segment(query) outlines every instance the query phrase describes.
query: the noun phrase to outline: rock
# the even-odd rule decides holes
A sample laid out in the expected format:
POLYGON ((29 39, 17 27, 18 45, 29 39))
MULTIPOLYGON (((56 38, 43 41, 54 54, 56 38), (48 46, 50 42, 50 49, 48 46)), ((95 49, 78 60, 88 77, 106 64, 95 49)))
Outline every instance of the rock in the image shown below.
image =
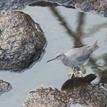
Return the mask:
POLYGON ((32 0, 31 2, 27 2, 30 0, 26 0, 26 4, 32 6, 39 6, 37 5, 42 6, 46 6, 50 5, 57 6, 62 6, 72 8, 76 8, 78 11, 78 9, 84 12, 92 12, 100 14, 105 17, 107 17, 107 0, 32 0))
POLYGON ((104 16, 105 17, 107 17, 107 0, 0 0, 0 10, 7 10, 5 11, 10 10, 17 10, 21 9, 20 10, 26 7, 26 5, 35 6, 39 6, 37 5, 42 6, 62 6, 72 8, 76 8, 85 12, 91 12, 89 11, 96 13, 98 13, 104 16))
POLYGON ((91 83, 94 79, 95 81, 96 75, 92 74, 88 74, 90 75, 86 75, 85 77, 73 77, 70 79, 69 79, 63 83, 62 88, 61 86, 61 90, 65 90, 70 91, 75 88, 80 88, 81 86, 81 88, 85 87, 90 84, 91 84, 91 83))
POLYGON ((0 81, 0 95, 11 90, 12 88, 11 84, 5 81, 1 80, 0 81))
POLYGON ((0 10, 20 10, 26 7, 25 6, 24 0, 0 0, 0 10))
POLYGON ((69 91, 61 91, 57 89, 47 88, 42 88, 35 90, 37 91, 32 91, 30 92, 30 96, 27 100, 23 105, 22 107, 76 107, 74 106, 79 107, 76 105, 80 105, 78 106, 80 107, 81 104, 81 107, 106 107, 107 103, 107 90, 105 90, 99 86, 94 86, 90 84, 91 85, 87 85, 87 87, 81 88, 75 88, 72 90, 68 92, 69 91))
POLYGON ((36 90, 30 92, 30 96, 27 100, 22 107, 106 107, 107 103, 107 84, 104 84, 104 87, 102 84, 96 85, 92 85, 91 82, 97 77, 93 74, 89 74, 84 77, 73 77, 65 82, 64 83, 62 86, 61 90, 51 88, 40 88, 36 90))
POLYGON ((22 12, 16 11, 12 11, 10 12, 6 12, 0 15, 0 70, 20 71, 24 70, 24 69, 29 67, 32 63, 38 60, 40 60, 39 59, 44 51, 45 43, 46 45, 46 40, 44 36, 44 34, 42 30, 38 24, 34 22, 32 18, 28 15, 22 12))
POLYGON ((59 90, 50 88, 41 88, 39 89, 35 90, 37 91, 31 91, 30 94, 31 95, 30 98, 26 101, 22 107, 64 107, 65 103, 66 103, 68 98, 66 97, 64 92, 60 92, 59 90))

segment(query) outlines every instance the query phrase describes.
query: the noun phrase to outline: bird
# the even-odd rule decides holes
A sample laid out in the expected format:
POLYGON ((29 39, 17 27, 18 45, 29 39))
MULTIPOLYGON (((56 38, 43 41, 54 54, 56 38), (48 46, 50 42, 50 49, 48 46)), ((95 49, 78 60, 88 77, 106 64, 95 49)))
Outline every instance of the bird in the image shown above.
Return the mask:
POLYGON ((97 41, 95 41, 92 45, 88 46, 84 46, 76 48, 73 48, 68 51, 64 53, 62 53, 51 59, 46 62, 48 63, 52 61, 57 59, 62 61, 63 64, 68 67, 72 68, 72 69, 74 72, 74 74, 79 71, 78 67, 79 69, 82 65, 83 67, 83 65, 89 58, 94 51, 98 48, 99 48, 97 41))

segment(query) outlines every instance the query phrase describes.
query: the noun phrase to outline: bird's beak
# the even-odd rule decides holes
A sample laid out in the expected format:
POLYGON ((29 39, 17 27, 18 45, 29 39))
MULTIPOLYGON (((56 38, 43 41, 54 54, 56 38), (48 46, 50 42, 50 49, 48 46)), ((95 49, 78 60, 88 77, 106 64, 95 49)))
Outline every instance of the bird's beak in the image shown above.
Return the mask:
POLYGON ((54 58, 49 60, 48 59, 47 63, 57 59, 57 57, 54 58))

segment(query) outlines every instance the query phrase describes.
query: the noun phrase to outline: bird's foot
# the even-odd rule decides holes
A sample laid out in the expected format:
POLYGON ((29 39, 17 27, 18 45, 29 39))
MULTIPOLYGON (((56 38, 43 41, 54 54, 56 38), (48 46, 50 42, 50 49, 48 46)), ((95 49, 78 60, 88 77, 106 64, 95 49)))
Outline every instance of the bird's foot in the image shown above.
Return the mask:
POLYGON ((83 72, 81 71, 75 71, 74 73, 75 77, 83 77, 83 72))
POLYGON ((72 72, 69 72, 67 75, 69 79, 76 77, 74 76, 76 75, 72 72))
POLYGON ((71 78, 69 79, 76 77, 83 77, 83 73, 81 71, 77 71, 75 72, 71 72, 67 74, 68 78, 71 78))
POLYGON ((80 70, 81 69, 77 66, 73 66, 72 69, 75 73, 76 72, 80 70))

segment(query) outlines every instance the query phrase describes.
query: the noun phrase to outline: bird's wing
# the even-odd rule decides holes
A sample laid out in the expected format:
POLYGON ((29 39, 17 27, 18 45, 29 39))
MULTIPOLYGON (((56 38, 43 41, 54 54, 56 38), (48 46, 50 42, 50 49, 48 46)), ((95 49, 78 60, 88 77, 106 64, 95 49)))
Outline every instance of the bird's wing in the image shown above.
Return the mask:
POLYGON ((84 61, 88 59, 90 55, 91 54, 87 54, 85 55, 79 56, 75 59, 79 61, 84 61))
POLYGON ((89 53, 86 46, 82 48, 80 53, 76 56, 76 59, 79 61, 87 60, 89 57, 91 53, 89 53))
POLYGON ((86 46, 85 46, 78 48, 74 48, 65 53, 66 56, 70 58, 73 57, 71 58, 77 57, 81 57, 81 54, 82 56, 85 52, 86 48, 86 46))
POLYGON ((84 61, 88 59, 90 55, 90 53, 88 53, 87 46, 82 46, 84 47, 76 48, 75 48, 67 52, 68 57, 73 60, 82 61, 84 61))

